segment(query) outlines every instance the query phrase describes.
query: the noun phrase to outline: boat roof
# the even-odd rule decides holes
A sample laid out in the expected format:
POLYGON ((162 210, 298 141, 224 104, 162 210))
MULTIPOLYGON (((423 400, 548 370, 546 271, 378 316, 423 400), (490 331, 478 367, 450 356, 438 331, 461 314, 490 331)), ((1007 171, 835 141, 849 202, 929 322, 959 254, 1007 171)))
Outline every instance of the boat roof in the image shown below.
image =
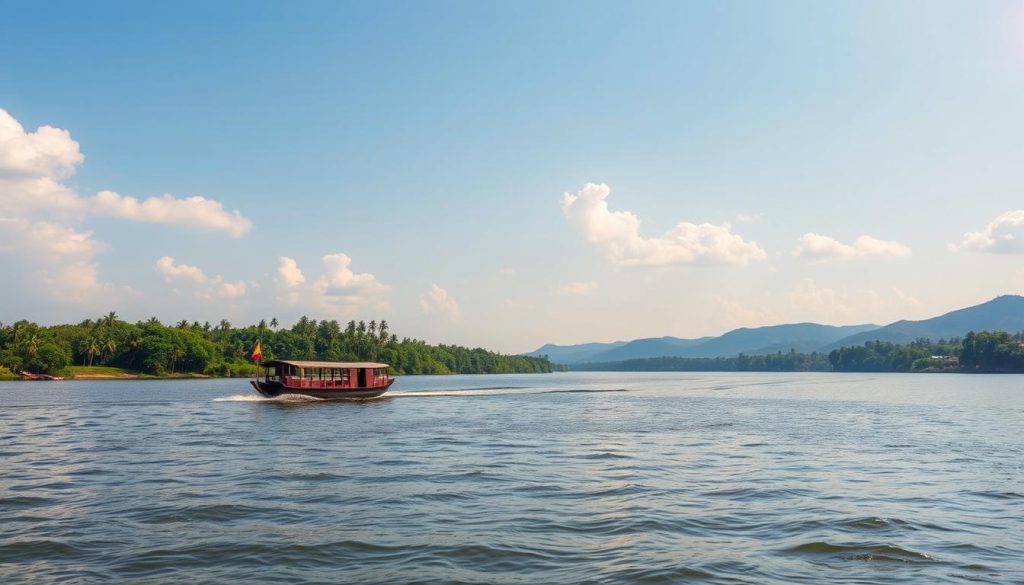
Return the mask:
POLYGON ((390 366, 384 363, 370 362, 340 362, 318 361, 282 360, 268 360, 262 363, 265 366, 274 366, 279 364, 288 365, 301 368, 385 368, 390 366))

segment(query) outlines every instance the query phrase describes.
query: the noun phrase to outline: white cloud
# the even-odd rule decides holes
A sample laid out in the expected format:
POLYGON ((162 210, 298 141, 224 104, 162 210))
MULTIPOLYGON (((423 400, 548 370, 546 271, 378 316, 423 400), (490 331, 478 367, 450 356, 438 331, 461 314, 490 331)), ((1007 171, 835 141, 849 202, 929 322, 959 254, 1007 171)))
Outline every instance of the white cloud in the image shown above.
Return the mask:
POLYGON ((185 264, 175 264, 174 259, 169 256, 164 256, 157 260, 154 266, 157 270, 163 274, 168 282, 176 278, 188 279, 201 284, 207 282, 207 277, 203 271, 197 267, 185 264))
POLYGON ((588 241, 605 248, 609 261, 620 266, 636 266, 659 267, 700 263, 707 264, 742 264, 767 257, 764 250, 754 242, 748 242, 731 231, 729 224, 715 225, 707 223, 697 224, 681 222, 660 237, 646 238, 640 235, 640 219, 630 211, 610 211, 606 202, 611 189, 606 185, 588 183, 575 195, 563 193, 562 213, 581 228, 588 241))
POLYGON ((297 263, 294 259, 286 257, 280 257, 277 269, 279 280, 285 287, 291 288, 296 287, 305 282, 305 277, 301 270, 298 268, 297 263))
POLYGON ((200 196, 179 199, 166 195, 141 200, 105 190, 91 197, 83 196, 60 181, 71 176, 84 159, 78 144, 66 130, 43 126, 29 133, 6 110, 0 109, 0 204, 6 213, 21 216, 31 213, 73 214, 79 217, 91 215, 109 216, 132 221, 173 225, 224 232, 233 237, 240 237, 251 229, 252 223, 237 211, 227 211, 221 202, 200 196))
POLYGON ((283 294, 278 298, 289 305, 302 307, 308 310, 334 316, 350 316, 358 309, 369 306, 381 310, 388 307, 387 296, 391 290, 391 286, 381 283, 372 273, 356 273, 349 268, 353 260, 344 253, 328 254, 322 258, 324 273, 312 283, 307 283, 305 276, 294 259, 286 257, 279 257, 276 281, 283 294))
POLYGON ((90 259, 108 249, 106 244, 92 239, 92 232, 78 232, 72 228, 53 223, 41 221, 36 222, 25 219, 0 217, 0 252, 23 253, 37 258, 41 257, 49 262, 59 262, 66 257, 75 257, 81 259, 90 259))
POLYGON ((228 299, 243 297, 247 291, 246 283, 242 281, 239 281, 234 283, 226 282, 218 282, 214 288, 214 294, 218 297, 228 299))
POLYGON ((142 295, 128 287, 121 287, 98 280, 98 266, 93 262, 81 260, 49 268, 43 273, 42 278, 51 297, 59 301, 95 307, 108 306, 128 297, 138 297, 142 295))
POLYGON ((0 217, 0 255, 7 256, 4 263, 6 269, 30 275, 31 279, 43 284, 39 288, 46 297, 59 302, 88 305, 92 308, 98 308, 103 303, 114 302, 128 295, 138 295, 131 289, 99 281, 98 270, 94 258, 109 249, 106 244, 93 239, 91 232, 81 232, 69 227, 49 222, 18 218, 0 217))
POLYGON ((84 158, 76 141, 72 140, 68 131, 43 125, 34 132, 26 132, 22 125, 4 109, 0 108, 0 176, 45 177, 61 178, 71 175, 84 158))
POLYGON ((1024 210, 1014 210, 999 215, 981 231, 965 233, 959 242, 950 246, 953 251, 964 251, 984 253, 1015 254, 1024 253, 1024 210))
POLYGON ((241 237, 252 228, 251 221, 242 216, 238 210, 227 212, 221 202, 199 196, 178 199, 166 194, 159 197, 151 197, 141 201, 133 197, 123 196, 111 191, 101 191, 92 198, 86 200, 86 210, 97 215, 106 215, 133 221, 177 225, 215 231, 223 231, 234 237, 241 237))
POLYGON ((598 284, 595 282, 571 282, 569 283, 561 284, 555 289, 555 293, 561 295, 567 295, 576 296, 588 294, 597 288, 598 284))
POLYGON ((154 265, 155 269, 163 274, 168 282, 177 279, 191 281, 198 285, 203 285, 196 291, 196 295, 201 298, 208 299, 214 298, 229 299, 239 298, 245 295, 248 287, 244 281, 233 282, 225 282, 222 276, 218 275, 212 278, 208 277, 201 268, 183 263, 176 263, 171 256, 163 256, 154 265))
POLYGON ((884 324, 916 314, 922 305, 918 299, 899 288, 878 291, 871 289, 850 290, 820 285, 811 278, 802 278, 788 292, 777 294, 759 294, 756 301, 742 301, 734 298, 716 297, 720 320, 727 329, 743 326, 750 327, 810 321, 825 324, 859 324, 869 322, 884 324))
POLYGON ((758 221, 760 218, 760 214, 756 214, 746 213, 741 212, 736 214, 736 220, 743 223, 748 223, 758 221))
POLYGON ((430 315, 440 315, 454 321, 459 319, 460 315, 459 306, 455 298, 449 295, 447 290, 435 284, 429 291, 420 296, 419 301, 420 310, 425 314, 430 315))
MULTIPOLYGON (((139 294, 129 288, 100 281, 96 257, 108 249, 106 244, 94 239, 92 232, 79 230, 70 222, 91 216, 109 216, 133 221, 166 224, 221 231, 235 237, 241 236, 251 228, 251 222, 236 211, 228 212, 220 202, 199 196, 179 199, 167 195, 140 200, 104 190, 92 197, 79 194, 67 181, 85 160, 78 144, 66 130, 45 125, 29 132, 6 110, 0 109, 0 253, 8 257, 4 266, 13 271, 12 263, 24 264, 18 269, 27 281, 44 284, 45 294, 60 303, 96 306, 101 302, 108 307, 120 297, 139 294)), ((168 277, 205 278, 196 268, 176 264, 169 258, 159 267, 168 277)), ((222 287, 221 294, 239 295, 239 287, 222 287)))
POLYGON ((910 248, 899 242, 882 240, 866 235, 861 235, 851 244, 844 244, 830 237, 814 233, 806 233, 799 239, 793 254, 798 257, 820 262, 836 260, 845 260, 862 257, 873 256, 902 257, 911 255, 910 248))

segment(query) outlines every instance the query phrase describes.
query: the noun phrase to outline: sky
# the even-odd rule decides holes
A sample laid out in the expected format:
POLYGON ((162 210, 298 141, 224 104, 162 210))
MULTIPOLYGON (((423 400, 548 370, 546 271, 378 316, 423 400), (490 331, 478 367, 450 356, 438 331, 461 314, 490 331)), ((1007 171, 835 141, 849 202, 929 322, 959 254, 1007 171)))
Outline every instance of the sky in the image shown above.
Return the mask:
POLYGON ((123 318, 249 323, 264 319, 387 320, 398 335, 519 354, 544 344, 713 335, 735 328, 807 321, 838 325, 926 318, 1005 294, 1024 293, 1024 2, 1018 1, 898 1, 762 2, 0 2, 0 321, 76 322, 114 310, 123 318))

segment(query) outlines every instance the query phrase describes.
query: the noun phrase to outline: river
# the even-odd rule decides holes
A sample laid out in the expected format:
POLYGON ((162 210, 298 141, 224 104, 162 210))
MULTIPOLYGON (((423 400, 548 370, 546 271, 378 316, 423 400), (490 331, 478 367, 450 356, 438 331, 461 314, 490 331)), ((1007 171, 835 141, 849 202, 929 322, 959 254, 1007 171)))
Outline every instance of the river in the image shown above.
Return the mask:
POLYGON ((0 382, 0 583, 458 582, 463 583, 1024 583, 1024 376, 699 373, 579 373, 539 375, 403 377, 380 399, 357 403, 259 399, 244 380, 0 382))

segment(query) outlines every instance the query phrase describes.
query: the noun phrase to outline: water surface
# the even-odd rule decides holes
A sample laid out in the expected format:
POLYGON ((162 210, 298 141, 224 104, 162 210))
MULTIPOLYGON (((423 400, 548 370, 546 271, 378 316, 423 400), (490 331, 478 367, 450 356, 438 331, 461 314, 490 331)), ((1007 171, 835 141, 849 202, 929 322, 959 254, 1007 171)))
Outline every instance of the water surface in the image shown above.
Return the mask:
POLYGON ((0 581, 38 583, 345 582, 638 583, 1024 583, 1024 376, 796 374, 702 374, 571 373, 550 375, 402 377, 382 399, 358 403, 258 399, 243 380, 0 383, 0 581))

